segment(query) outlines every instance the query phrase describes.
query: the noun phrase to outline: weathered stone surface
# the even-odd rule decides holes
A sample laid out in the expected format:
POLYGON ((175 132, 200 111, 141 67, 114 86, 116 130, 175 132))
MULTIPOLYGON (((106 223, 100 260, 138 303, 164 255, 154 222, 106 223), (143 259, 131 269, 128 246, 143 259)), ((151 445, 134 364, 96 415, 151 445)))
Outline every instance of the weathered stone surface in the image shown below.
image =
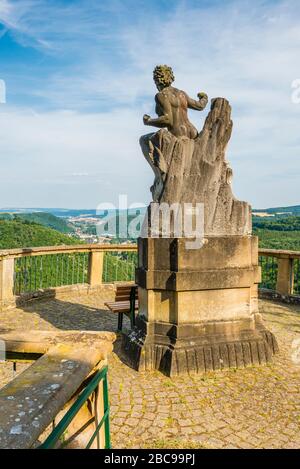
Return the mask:
POLYGON ((192 271, 241 268, 247 268, 249 265, 258 266, 258 238, 255 236, 206 236, 204 246, 199 249, 189 249, 184 238, 153 238, 138 239, 138 249, 139 255, 138 268, 149 270, 164 271, 176 271, 188 272, 192 271))
MULTIPOLYGON (((220 98, 212 99, 211 110, 206 119, 203 129, 195 139, 184 137, 176 137, 166 129, 143 136, 140 141, 143 153, 150 164, 155 174, 155 180, 152 189, 153 198, 155 202, 171 204, 177 203, 182 204, 187 203, 191 204, 204 203, 204 235, 244 235, 251 234, 251 209, 248 203, 239 201, 233 195, 231 186, 232 172, 224 154, 232 132, 231 108, 227 100, 220 98)), ((151 204, 149 210, 149 226, 150 222, 151 204)))
POLYGON ((123 334, 123 348, 131 360, 132 366, 139 371, 145 371, 158 370, 169 376, 173 376, 193 373, 203 373, 209 371, 230 368, 242 368, 252 365, 266 364, 272 360, 272 355, 278 351, 277 341, 272 333, 265 329, 258 314, 254 319, 254 323, 243 321, 203 324, 189 324, 173 325, 166 323, 151 323, 138 317, 137 328, 127 334, 123 334))
POLYGON ((261 269, 258 265, 257 246, 257 238, 253 236, 223 236, 205 238, 205 245, 200 249, 191 250, 186 247, 186 239, 170 238, 151 239, 151 238, 139 239, 138 244, 140 254, 138 268, 136 272, 136 280, 140 287, 146 289, 175 291, 214 290, 251 287, 260 282, 261 269))
POLYGON ((259 315, 257 300, 258 284, 261 280, 261 273, 258 265, 257 238, 252 236, 207 237, 207 241, 200 250, 190 250, 186 248, 185 239, 139 239, 139 266, 136 272, 136 280, 139 286, 139 313, 135 329, 124 335, 123 345, 133 366, 139 370, 150 370, 157 369, 171 376, 186 373, 198 373, 229 367, 242 367, 269 362, 278 349, 275 337, 266 330, 259 315))
POLYGON ((103 359, 112 351, 112 343, 115 341, 116 337, 113 332, 97 331, 80 331, 76 330, 60 331, 41 331, 29 330, 25 331, 19 330, 8 329, 0 329, 0 340, 4 341, 6 351, 18 353, 36 353, 43 354, 47 352, 51 346, 62 344, 68 344, 75 347, 78 343, 80 346, 93 347, 97 350, 97 354, 103 359))
MULTIPOLYGON (((36 353, 43 354, 37 361, 0 390, 0 448, 20 449, 29 448, 37 444, 38 439, 56 417, 59 422, 66 411, 79 388, 92 372, 106 364, 107 356, 112 350, 112 344, 115 339, 115 334, 108 332, 87 332, 69 331, 65 332, 35 331, 2 331, 0 339, 5 341, 7 353, 28 354, 36 353)), ((95 394, 89 398, 95 403, 87 402, 76 416, 68 430, 67 439, 74 435, 73 444, 79 446, 82 441, 87 442, 95 430, 96 426, 96 418, 101 420, 103 413, 103 402, 95 394), (90 409, 96 409, 94 413, 90 409)), ((100 436, 100 442, 94 442, 103 446, 103 437, 100 436)))

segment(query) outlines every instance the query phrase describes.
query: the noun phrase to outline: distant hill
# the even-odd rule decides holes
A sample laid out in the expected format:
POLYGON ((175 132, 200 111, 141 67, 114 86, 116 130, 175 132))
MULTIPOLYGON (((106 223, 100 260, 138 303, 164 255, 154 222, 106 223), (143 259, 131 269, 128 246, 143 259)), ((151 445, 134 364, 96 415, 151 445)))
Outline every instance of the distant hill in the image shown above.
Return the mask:
POLYGON ((296 205, 294 206, 282 207, 278 207, 263 209, 254 209, 252 210, 254 214, 257 213, 261 214, 259 213, 265 214, 263 213, 269 214, 275 216, 300 216, 300 205, 296 205))
POLYGON ((11 220, 15 220, 19 219, 25 221, 34 222, 53 229, 65 234, 74 232, 74 228, 63 218, 60 218, 50 213, 44 212, 22 213, 15 213, 8 212, 4 213, 0 213, 0 219, 11 220))
MULTIPOLYGON (((57 217, 50 213, 41 212, 27 213, 12 213, 8 211, 5 213, 0 213, 0 249, 5 249, 23 247, 31 247, 55 245, 67 244, 68 245, 81 243, 72 232, 72 229, 64 218, 57 217), (72 237, 66 234, 72 234, 72 237)), ((272 216, 253 216, 253 231, 259 238, 259 243, 260 247, 268 248, 300 250, 300 206, 295 206, 291 207, 283 207, 268 209, 262 209, 254 212, 275 214, 272 216), (293 212, 292 216, 289 212, 293 212)), ((90 229, 95 231, 95 226, 91 226, 90 229)), ((114 242, 120 242, 120 240, 115 239, 114 242)))
MULTIPOLYGON (((98 214, 96 209, 84 209, 46 208, 19 208, 0 208, 0 214, 8 214, 6 213, 14 214, 18 214, 39 213, 43 212, 44 213, 49 213, 63 219, 69 217, 99 217, 105 213, 103 212, 110 212, 113 214, 115 210, 111 209, 106 211, 102 210, 98 214)), ((135 209, 129 209, 129 213, 135 213, 135 209)), ((146 210, 146 207, 141 209, 142 212, 146 210)))
POLYGON ((253 217, 253 228, 258 228, 271 230, 276 231, 300 231, 300 216, 292 216, 288 215, 283 217, 253 217))
POLYGON ((14 218, 12 219, 0 219, 0 249, 5 249, 46 246, 67 244, 66 245, 78 244, 82 243, 78 239, 70 237, 53 229, 27 220, 23 220, 20 218, 14 218))
POLYGON ((268 217, 269 216, 259 217, 253 217, 253 233, 259 237, 259 247, 265 248, 295 250, 300 250, 300 216, 294 216, 288 214, 284 215, 279 215, 268 217))
POLYGON ((45 213, 49 213, 58 217, 64 217, 85 216, 92 216, 92 217, 96 216, 96 209, 79 209, 57 208, 33 208, 27 207, 29 208, 22 208, 14 207, 12 208, 0 208, 0 212, 5 213, 13 213, 17 214, 30 213, 38 213, 42 212, 45 213))
MULTIPOLYGON (((0 213, 28 214, 37 214, 41 212, 51 214, 61 219, 68 217, 93 217, 97 216, 95 208, 91 209, 79 209, 57 208, 19 208, 16 207, 12 208, 0 208, 0 213)), ((300 216, 300 205, 296 205, 294 206, 281 207, 277 207, 262 209, 253 209, 253 213, 265 213, 273 215, 277 214, 279 215, 293 215, 300 216)), ((134 213, 135 209, 131 209, 130 212, 134 213)), ((144 207, 141 212, 145 211, 144 207)))

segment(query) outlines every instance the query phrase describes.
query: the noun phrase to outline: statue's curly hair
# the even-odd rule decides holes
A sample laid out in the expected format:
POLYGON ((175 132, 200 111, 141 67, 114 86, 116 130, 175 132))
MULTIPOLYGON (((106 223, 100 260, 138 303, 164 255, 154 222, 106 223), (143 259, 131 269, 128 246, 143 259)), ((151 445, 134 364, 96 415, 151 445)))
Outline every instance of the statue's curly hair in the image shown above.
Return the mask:
POLYGON ((166 65, 157 65, 154 70, 153 73, 153 77, 154 81, 159 83, 166 87, 166 86, 170 86, 171 84, 175 79, 172 68, 166 65))

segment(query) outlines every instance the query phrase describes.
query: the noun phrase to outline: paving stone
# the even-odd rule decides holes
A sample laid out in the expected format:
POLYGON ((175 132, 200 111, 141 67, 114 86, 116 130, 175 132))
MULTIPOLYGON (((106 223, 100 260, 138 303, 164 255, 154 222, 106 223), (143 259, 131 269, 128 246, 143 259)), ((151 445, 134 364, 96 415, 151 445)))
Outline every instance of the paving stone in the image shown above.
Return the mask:
POLYGON ((126 421, 126 425, 131 426, 129 427, 134 427, 138 426, 139 422, 139 419, 130 417, 130 419, 129 417, 126 421))
MULTIPOLYGON (((300 337, 300 306, 292 306, 260 300, 260 309, 267 326, 275 335, 281 351, 274 358, 273 363, 267 366, 257 366, 235 371, 227 370, 200 375, 187 376, 170 379, 158 372, 139 373, 127 366, 120 345, 120 335, 115 345, 114 351, 109 360, 109 383, 110 389, 112 442, 113 448, 136 448, 151 447, 151 442, 164 442, 167 448, 170 441, 176 441, 176 447, 189 447, 193 442, 200 447, 233 448, 300 448, 300 366, 293 363, 291 353, 291 345, 293 340, 300 337)), ((33 302, 26 307, 13 309, 0 313, 1 328, 29 329, 96 330, 116 331, 117 318, 103 308, 103 303, 111 298, 104 298, 99 295, 79 296, 74 294, 63 299, 55 299, 33 302)), ((11 363, 0 364, 0 380, 2 386, 13 378, 11 363)), ((28 364, 18 364, 17 369, 18 373, 26 368, 28 364)), ((124 317, 125 324, 129 328, 129 322, 124 317)))

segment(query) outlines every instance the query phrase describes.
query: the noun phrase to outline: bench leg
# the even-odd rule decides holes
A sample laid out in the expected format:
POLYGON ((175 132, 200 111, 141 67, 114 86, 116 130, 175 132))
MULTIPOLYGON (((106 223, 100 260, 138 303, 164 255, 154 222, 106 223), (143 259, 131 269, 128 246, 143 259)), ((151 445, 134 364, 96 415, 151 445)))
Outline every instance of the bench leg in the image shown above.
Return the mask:
POLYGON ((119 311, 118 316, 118 331, 122 331, 123 321, 123 313, 120 313, 119 311))
POLYGON ((133 309, 130 313, 130 319, 131 325, 131 329, 133 329, 135 325, 135 310, 133 309))

